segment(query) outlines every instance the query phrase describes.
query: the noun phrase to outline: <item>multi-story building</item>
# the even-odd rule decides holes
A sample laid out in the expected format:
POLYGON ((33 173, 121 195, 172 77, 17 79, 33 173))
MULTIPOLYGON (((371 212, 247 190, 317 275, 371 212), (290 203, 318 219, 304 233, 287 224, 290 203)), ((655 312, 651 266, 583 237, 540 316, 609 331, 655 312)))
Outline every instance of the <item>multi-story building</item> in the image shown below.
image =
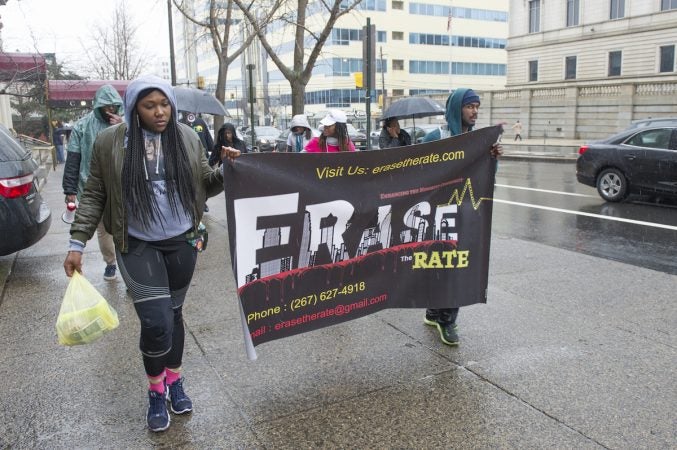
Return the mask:
MULTIPOLYGON (((379 114, 379 94, 385 93, 387 97, 448 92, 456 86, 471 85, 477 89, 502 89, 506 79, 506 48, 508 29, 508 0, 364 0, 355 10, 339 19, 333 29, 313 70, 313 75, 305 91, 305 112, 318 119, 327 108, 341 108, 359 126, 365 111, 365 90, 356 88, 353 74, 363 70, 363 29, 368 17, 376 30, 375 54, 376 82, 371 109, 375 117, 379 114)), ((255 41, 247 52, 229 67, 225 98, 242 99, 247 93, 245 64, 256 65, 257 97, 261 99, 258 115, 260 123, 270 122, 283 126, 291 114, 290 85, 260 44, 255 41)), ((177 73, 188 78, 204 77, 207 89, 216 85, 217 64, 211 44, 207 39, 200 39, 190 24, 182 26, 183 36, 177 47, 177 54, 187 56, 179 65, 177 73)), ((294 34, 292 26, 283 21, 276 21, 267 28, 267 36, 278 56, 288 65, 292 65, 294 34)), ((311 31, 319 31, 326 22, 327 13, 322 2, 308 2, 307 25, 311 31)), ((243 115, 242 102, 228 104, 232 116, 243 115)), ((312 48, 314 41, 306 34, 306 53, 312 48)), ((240 33, 245 33, 246 23, 239 20, 240 33)))
POLYGON ((511 0, 507 62, 508 66, 506 91, 491 94, 491 120, 513 122, 520 118, 530 137, 598 138, 625 127, 631 120, 650 116, 677 115, 677 77, 675 55, 677 40, 677 0, 511 0))

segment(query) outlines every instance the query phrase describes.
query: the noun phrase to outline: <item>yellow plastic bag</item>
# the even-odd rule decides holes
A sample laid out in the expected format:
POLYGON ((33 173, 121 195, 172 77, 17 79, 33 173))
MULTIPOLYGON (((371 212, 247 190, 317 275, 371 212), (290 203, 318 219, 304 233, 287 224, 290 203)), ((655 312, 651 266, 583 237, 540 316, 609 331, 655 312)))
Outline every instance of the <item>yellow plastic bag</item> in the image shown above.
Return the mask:
POLYGON ((65 294, 56 323, 56 327, 59 344, 71 346, 91 343, 99 339, 105 333, 118 327, 119 323, 117 312, 113 309, 91 283, 83 276, 79 272, 75 271, 70 281, 65 294))

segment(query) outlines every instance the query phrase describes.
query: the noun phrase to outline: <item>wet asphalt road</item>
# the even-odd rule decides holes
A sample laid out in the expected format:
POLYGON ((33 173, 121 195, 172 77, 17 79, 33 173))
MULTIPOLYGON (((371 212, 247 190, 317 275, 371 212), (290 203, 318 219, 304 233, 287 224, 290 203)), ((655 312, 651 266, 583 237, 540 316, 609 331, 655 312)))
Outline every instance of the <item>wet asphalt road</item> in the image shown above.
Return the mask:
POLYGON ((575 163, 561 163, 502 160, 499 165, 496 181, 493 227, 494 232, 561 248, 672 274, 677 274, 677 260, 674 247, 677 236, 677 201, 650 202, 642 197, 629 197, 624 203, 606 203, 597 193, 595 189, 577 182, 575 176, 575 163))

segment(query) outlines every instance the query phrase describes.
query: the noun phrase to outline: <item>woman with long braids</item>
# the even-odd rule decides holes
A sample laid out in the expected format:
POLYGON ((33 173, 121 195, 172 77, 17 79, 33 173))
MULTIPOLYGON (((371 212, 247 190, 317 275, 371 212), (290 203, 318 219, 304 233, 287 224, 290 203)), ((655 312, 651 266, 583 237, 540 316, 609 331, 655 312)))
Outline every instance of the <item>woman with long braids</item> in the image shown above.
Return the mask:
POLYGON ((351 140, 350 140, 346 124, 347 120, 346 114, 339 110, 330 110, 328 114, 319 122, 323 127, 321 136, 312 138, 303 151, 310 153, 323 152, 355 151, 355 147, 351 140))
MULTIPOLYGON (((90 173, 71 230, 70 248, 64 263, 65 272, 70 278, 75 270, 82 272, 82 253, 102 217, 105 229, 113 235, 118 266, 132 298, 140 323, 140 346, 144 367, 149 381, 147 423, 151 431, 164 431, 170 426, 167 401, 174 414, 192 412, 192 402, 184 392, 181 371, 184 343, 183 304, 193 273, 198 252, 193 239, 201 218, 207 197, 218 194, 223 188, 222 171, 210 168, 198 136, 191 128, 178 122, 175 97, 171 86, 163 79, 153 76, 144 76, 130 82, 125 95, 125 123, 109 127, 98 136, 94 144, 90 173)), ((237 150, 222 148, 223 157, 230 158, 237 156, 237 150)))

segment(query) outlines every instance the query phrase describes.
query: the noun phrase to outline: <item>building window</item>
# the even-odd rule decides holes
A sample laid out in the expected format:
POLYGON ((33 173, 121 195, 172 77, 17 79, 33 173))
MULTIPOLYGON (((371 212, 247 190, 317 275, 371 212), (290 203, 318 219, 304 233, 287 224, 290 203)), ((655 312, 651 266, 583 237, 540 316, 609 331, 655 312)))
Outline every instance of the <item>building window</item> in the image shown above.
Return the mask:
POLYGON ((529 33, 536 33, 540 31, 540 0, 530 0, 529 3, 529 33))
POLYGON ((379 31, 377 30, 376 32, 377 42, 387 42, 387 32, 385 31, 379 31))
POLYGON ((621 76, 622 55, 622 51, 609 51, 608 70, 608 77, 616 76, 621 76))
POLYGON ((333 28, 331 35, 331 43, 335 45, 349 45, 350 41, 362 41, 361 30, 355 29, 333 28))
POLYGON ((675 45, 670 45, 668 46, 660 46, 660 65, 659 72, 674 72, 675 56, 675 45))
POLYGON ((392 9, 395 10, 403 10, 404 8, 404 3, 403 1, 393 0, 392 3, 392 9))
MULTIPOLYGON (((384 11, 386 10, 386 0, 364 0, 357 5, 356 9, 361 10, 384 11)), ((339 6, 341 10, 342 9, 346 9, 354 2, 351 0, 342 0, 339 6)), ((316 3, 319 4, 319 2, 316 3)))
POLYGON ((409 72, 413 74, 430 74, 434 75, 449 74, 449 62, 441 61, 411 60, 413 61, 409 61, 409 72))
POLYGON ((529 82, 533 82, 538 81, 538 62, 537 60, 533 60, 528 62, 528 78, 529 82))
POLYGON ((392 39, 395 40, 403 40, 404 38, 404 33, 400 31, 393 31, 392 34, 392 39))
POLYGON ((567 0, 567 13, 566 26, 568 27, 575 26, 579 25, 579 0, 567 0))
MULTIPOLYGON (((504 11, 477 9, 462 7, 454 7, 437 4, 425 3, 409 2, 409 12, 412 14, 442 17, 448 18, 450 14, 453 18, 462 18, 476 20, 496 22, 508 22, 508 13, 504 11)), ((442 1, 438 0, 439 4, 442 1)))
POLYGON ((567 80, 576 79, 576 69, 577 57, 575 56, 570 56, 565 58, 565 79, 567 80))
POLYGON ((619 19, 625 17, 625 0, 610 0, 610 19, 619 19))
POLYGON ((673 9, 677 9, 677 0, 661 0, 661 11, 671 10, 673 9))
POLYGON ((403 96, 404 94, 404 89, 393 89, 392 94, 392 95, 396 97, 397 96, 403 96))
POLYGON ((498 76, 506 76, 506 65, 504 64, 481 63, 461 62, 452 62, 452 74, 465 75, 475 75, 498 76))
POLYGON ((404 60, 403 60, 396 59, 392 60, 392 69, 395 70, 404 70, 404 60))

